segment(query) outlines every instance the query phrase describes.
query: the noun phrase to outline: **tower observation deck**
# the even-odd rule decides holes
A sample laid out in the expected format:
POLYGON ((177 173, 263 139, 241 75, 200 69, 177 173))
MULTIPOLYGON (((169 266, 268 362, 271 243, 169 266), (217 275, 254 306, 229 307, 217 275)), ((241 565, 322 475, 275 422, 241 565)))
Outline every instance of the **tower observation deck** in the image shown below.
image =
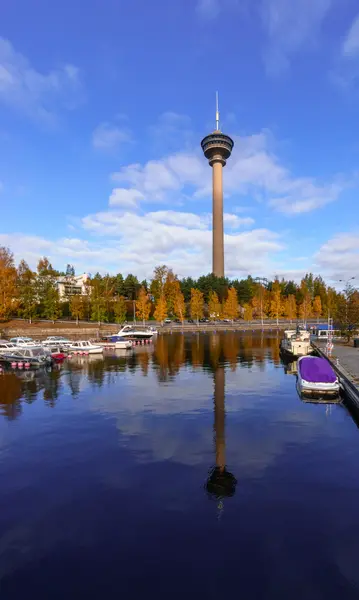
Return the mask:
POLYGON ((222 133, 219 128, 218 94, 216 97, 216 130, 208 135, 202 140, 201 145, 204 154, 213 170, 213 190, 212 194, 213 200, 213 243, 212 254, 213 258, 212 265, 212 270, 213 274, 219 277, 224 277, 224 239, 223 216, 223 168, 231 154, 234 144, 233 140, 229 136, 222 133))

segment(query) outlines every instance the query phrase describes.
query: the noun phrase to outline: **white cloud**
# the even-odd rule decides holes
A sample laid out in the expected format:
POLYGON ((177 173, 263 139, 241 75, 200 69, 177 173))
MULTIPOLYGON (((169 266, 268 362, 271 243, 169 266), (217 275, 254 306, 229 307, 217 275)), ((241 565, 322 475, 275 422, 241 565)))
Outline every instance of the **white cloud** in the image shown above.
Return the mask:
POLYGON ((310 212, 311 211, 322 207, 331 202, 337 200, 340 194, 345 188, 345 184, 333 184, 321 187, 314 184, 312 181, 303 179, 304 180, 299 180, 297 192, 294 196, 290 195, 272 199, 270 203, 272 206, 281 212, 292 215, 310 212))
POLYGON ((262 0, 262 19, 268 38, 268 45, 265 55, 266 66, 269 74, 278 75, 288 68, 291 57, 300 50, 309 50, 318 40, 323 22, 332 4, 332 0, 262 0))
POLYGON ((107 122, 103 122, 97 126, 92 135, 92 143, 94 148, 99 150, 112 151, 117 150, 122 144, 130 142, 132 138, 130 131, 125 128, 120 128, 107 122))
MULTIPOLYGON (((230 197, 238 194, 249 195, 257 201, 266 202, 276 210, 288 214, 298 214, 312 211, 336 200, 348 184, 343 178, 338 178, 333 182, 322 184, 309 177, 294 177, 271 150, 271 136, 269 132, 263 132, 255 135, 238 138, 234 136, 235 144, 234 151, 225 168, 224 175, 224 185, 225 195, 230 197)), ((120 171, 112 175, 113 180, 140 192, 145 202, 176 202, 182 195, 188 199, 211 197, 212 183, 211 170, 203 156, 199 152, 179 152, 165 157, 161 160, 151 161, 143 165, 138 163, 122 167, 120 171)))
POLYGON ((346 57, 351 57, 349 58, 355 57, 359 55, 359 14, 354 20, 349 30, 343 43, 342 50, 342 54, 346 57))
MULTIPOLYGON (((134 272, 140 279, 151 276, 155 265, 160 264, 168 264, 181 276, 197 276, 211 271, 212 237, 208 215, 204 215, 203 222, 198 221, 198 216, 190 213, 179 213, 177 222, 173 223, 172 211, 160 211, 160 215, 153 213, 138 215, 131 212, 120 213, 108 211, 87 216, 82 220, 86 235, 96 235, 95 239, 64 238, 49 240, 36 236, 28 236, 20 234, 0 234, 0 245, 10 246, 13 250, 17 261, 24 257, 35 268, 39 257, 47 255, 56 267, 62 269, 67 262, 74 264, 77 271, 126 272, 134 272)), ((283 246, 277 233, 266 229, 256 229, 248 232, 225 234, 226 264, 226 273, 230 276, 238 276, 256 272, 273 272, 272 258, 283 246)))
POLYGON ((358 277, 359 269, 359 237, 358 233, 339 233, 322 245, 315 257, 315 261, 321 273, 335 281, 342 279, 347 279, 353 276, 358 277))
POLYGON ((250 226, 254 224, 254 219, 250 217, 238 217, 237 215, 228 213, 224 213, 223 217, 224 223, 224 225, 232 229, 237 229, 242 226, 250 226))
MULTIPOLYGON (((117 257, 120 262, 128 261, 130 270, 140 272, 141 276, 149 276, 155 264, 167 263, 182 276, 210 272, 211 268, 211 259, 212 237, 210 216, 170 211, 151 212, 141 215, 130 213, 117 213, 108 211, 87 216, 83 220, 83 226, 87 231, 112 240, 118 238, 122 253, 117 257)), ((257 229, 242 233, 225 234, 226 260, 226 271, 229 275, 259 271, 270 265, 270 256, 283 248, 277 233, 264 229, 257 229)), ((228 221, 233 221, 234 214, 228 221)), ((241 224, 236 222, 236 228, 241 224)))
POLYGON ((73 65, 68 64, 44 74, 37 71, 30 65, 26 57, 16 51, 8 40, 0 37, 0 102, 31 117, 49 123, 54 123, 56 108, 60 107, 70 109, 76 107, 81 95, 81 87, 78 68, 73 65))
POLYGON ((139 190, 133 189, 115 188, 112 192, 109 201, 109 206, 116 206, 126 208, 133 209, 137 208, 138 202, 144 199, 143 195, 139 190))

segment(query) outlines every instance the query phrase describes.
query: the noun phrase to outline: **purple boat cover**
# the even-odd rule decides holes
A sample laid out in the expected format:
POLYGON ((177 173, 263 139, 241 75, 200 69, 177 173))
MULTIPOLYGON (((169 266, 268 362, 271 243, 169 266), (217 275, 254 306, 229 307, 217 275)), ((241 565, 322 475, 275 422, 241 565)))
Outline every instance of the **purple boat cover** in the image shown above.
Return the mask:
POLYGON ((324 358, 316 357, 304 357, 299 363, 300 374, 303 379, 309 382, 318 383, 334 383, 337 378, 335 373, 328 361, 324 358))

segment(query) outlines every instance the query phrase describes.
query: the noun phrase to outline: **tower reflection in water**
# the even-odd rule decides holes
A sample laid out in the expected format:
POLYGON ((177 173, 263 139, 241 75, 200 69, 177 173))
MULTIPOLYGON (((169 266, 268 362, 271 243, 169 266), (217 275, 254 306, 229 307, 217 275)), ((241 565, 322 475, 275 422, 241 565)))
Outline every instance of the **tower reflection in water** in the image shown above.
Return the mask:
POLYGON ((219 508, 223 508, 222 499, 234 496, 237 482, 235 476, 227 470, 226 465, 225 419, 225 370, 223 366, 216 366, 214 373, 214 436, 216 456, 216 465, 210 470, 206 484, 206 488, 209 495, 213 498, 220 501, 219 508))

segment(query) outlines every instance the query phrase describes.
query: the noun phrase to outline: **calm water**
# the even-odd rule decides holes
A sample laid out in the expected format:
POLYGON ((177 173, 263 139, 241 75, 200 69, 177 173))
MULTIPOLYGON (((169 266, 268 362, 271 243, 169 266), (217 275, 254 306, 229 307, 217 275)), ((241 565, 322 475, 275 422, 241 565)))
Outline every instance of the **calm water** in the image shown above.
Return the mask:
POLYGON ((303 403, 296 394, 294 377, 286 374, 278 354, 278 338, 230 333, 161 336, 155 345, 138 347, 129 356, 119 352, 104 358, 74 358, 52 373, 0 374, 0 599, 131 598, 151 597, 158 599, 240 597, 248 599, 350 599, 359 598, 359 438, 357 426, 344 407, 303 403))

